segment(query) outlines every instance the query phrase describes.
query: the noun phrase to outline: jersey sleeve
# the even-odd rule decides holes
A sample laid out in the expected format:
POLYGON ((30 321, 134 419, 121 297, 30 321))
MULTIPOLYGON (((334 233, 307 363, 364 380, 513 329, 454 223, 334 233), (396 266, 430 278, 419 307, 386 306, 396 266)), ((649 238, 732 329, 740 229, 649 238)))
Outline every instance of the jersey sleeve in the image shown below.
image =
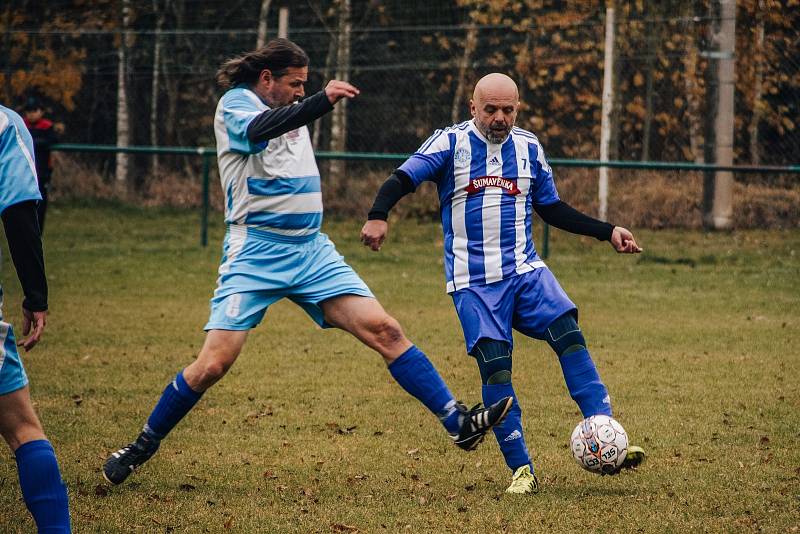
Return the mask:
POLYGON ((555 186, 552 169, 546 159, 543 149, 538 143, 533 142, 528 144, 529 158, 532 168, 532 198, 535 205, 550 205, 559 201, 560 199, 555 186))
POLYGON ((437 182, 443 174, 443 170, 447 167, 448 162, 452 160, 452 149, 450 136, 442 130, 438 130, 426 140, 414 154, 400 166, 398 170, 403 171, 411 180, 416 188, 424 181, 437 182))
POLYGON ((245 94, 241 92, 229 92, 222 98, 222 109, 224 123, 229 142, 230 150, 246 154, 255 154, 262 151, 267 147, 268 141, 254 143, 250 141, 247 134, 248 126, 261 112, 257 105, 245 94))
POLYGON ((17 125, 4 113, 0 111, 0 214, 11 205, 30 200, 41 200, 35 168, 32 146, 32 141, 27 130, 21 131, 17 125))

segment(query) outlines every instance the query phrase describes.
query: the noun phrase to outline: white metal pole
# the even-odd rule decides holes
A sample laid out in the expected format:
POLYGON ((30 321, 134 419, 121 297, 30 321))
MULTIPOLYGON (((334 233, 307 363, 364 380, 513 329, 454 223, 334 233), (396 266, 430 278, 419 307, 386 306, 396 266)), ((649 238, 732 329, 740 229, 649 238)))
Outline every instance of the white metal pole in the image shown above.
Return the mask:
MULTIPOLYGON (((614 42, 614 8, 609 6, 606 10, 605 43, 604 48, 604 77, 603 82, 600 157, 601 162, 609 160, 611 114, 613 105, 613 86, 612 82, 614 42)), ((608 203, 608 167, 599 167, 598 193, 599 199, 599 217, 602 221, 607 219, 608 203)))

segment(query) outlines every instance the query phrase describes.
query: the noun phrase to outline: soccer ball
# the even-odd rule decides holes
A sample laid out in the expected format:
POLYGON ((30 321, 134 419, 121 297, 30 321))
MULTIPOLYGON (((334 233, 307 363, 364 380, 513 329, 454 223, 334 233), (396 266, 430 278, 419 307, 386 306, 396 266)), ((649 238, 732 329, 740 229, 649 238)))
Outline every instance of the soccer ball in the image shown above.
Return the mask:
POLYGON ((571 437, 570 444, 573 457, 580 466, 589 471, 603 475, 615 472, 622 464, 626 456, 628 448, 628 437, 622 426, 614 418, 604 415, 595 415, 585 419, 576 426, 571 437))

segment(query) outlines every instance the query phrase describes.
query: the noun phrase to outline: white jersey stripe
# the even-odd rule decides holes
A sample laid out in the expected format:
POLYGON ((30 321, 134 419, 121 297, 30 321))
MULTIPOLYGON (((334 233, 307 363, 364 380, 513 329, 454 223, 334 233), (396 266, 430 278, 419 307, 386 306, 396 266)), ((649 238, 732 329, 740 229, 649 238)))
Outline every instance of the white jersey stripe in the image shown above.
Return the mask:
POLYGON ((311 192, 309 193, 299 193, 287 195, 273 195, 269 196, 251 195, 250 210, 260 212, 266 211, 277 213, 289 214, 296 213, 317 213, 322 211, 322 196, 320 192, 311 192))
MULTIPOLYGON (((467 234, 465 214, 466 208, 467 191, 465 190, 469 183, 470 167, 466 166, 454 169, 454 190, 452 202, 452 222, 453 242, 452 247, 454 260, 453 271, 453 277, 454 287, 469 287, 469 274, 467 244, 467 234)), ((470 142, 468 136, 457 136, 456 141, 456 150, 463 149, 470 151, 470 142)))
POLYGON ((531 183, 531 168, 532 162, 528 161, 528 151, 527 142, 522 139, 515 139, 516 149, 518 177, 517 184, 520 191, 515 200, 515 246, 514 251, 516 270, 517 274, 521 274, 528 271, 523 270, 527 258, 524 253, 527 243, 526 226, 525 222, 526 216, 526 205, 531 183))
MULTIPOLYGON (((500 187, 484 188, 482 213, 483 231, 483 244, 485 279, 486 284, 502 280, 502 275, 501 230, 501 206, 503 191, 500 187)), ((486 153, 486 176, 502 175, 502 157, 500 145, 488 145, 489 148, 486 153)))

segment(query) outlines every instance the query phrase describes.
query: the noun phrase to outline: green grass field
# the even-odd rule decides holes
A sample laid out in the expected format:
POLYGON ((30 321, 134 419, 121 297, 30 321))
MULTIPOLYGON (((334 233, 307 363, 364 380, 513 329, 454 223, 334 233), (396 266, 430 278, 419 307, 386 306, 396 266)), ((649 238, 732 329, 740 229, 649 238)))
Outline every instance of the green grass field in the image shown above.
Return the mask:
MULTIPOLYGON (((74 527, 77 532, 471 532, 601 531, 606 532, 743 531, 797 532, 800 519, 800 230, 714 234, 674 231, 642 232, 638 237, 646 252, 638 257, 616 255, 608 245, 554 231, 548 263, 581 311, 581 323, 598 367, 611 392, 617 418, 649 455, 645 467, 612 478, 584 473, 573 461, 566 442, 580 417, 565 388, 557 360, 544 343, 516 338, 514 377, 525 417, 526 435, 544 489, 536 496, 504 496, 510 477, 493 437, 472 454, 455 449, 432 416, 394 383, 379 357, 342 332, 318 330, 300 309, 285 301, 274 306, 251 336, 237 364, 165 441, 159 454, 124 485, 111 488, 103 482, 99 470, 107 454, 135 437, 164 386, 199 350, 214 284, 223 228, 218 222, 211 230, 211 247, 198 246, 198 216, 191 212, 76 205, 51 209, 45 241, 52 308, 44 342, 24 357, 36 406, 57 452, 70 493, 74 527)), ((390 240, 379 255, 365 250, 357 241, 359 222, 326 222, 326 231, 411 338, 428 353, 458 397, 473 403, 480 398, 480 381, 474 362, 465 356, 461 332, 443 281, 439 226, 405 221, 393 225, 390 240)), ((0 532, 31 532, 34 526, 22 503, 12 454, 4 447, 0 453, 0 532)), ((21 292, 8 257, 4 254, 5 315, 19 326, 21 292)))

